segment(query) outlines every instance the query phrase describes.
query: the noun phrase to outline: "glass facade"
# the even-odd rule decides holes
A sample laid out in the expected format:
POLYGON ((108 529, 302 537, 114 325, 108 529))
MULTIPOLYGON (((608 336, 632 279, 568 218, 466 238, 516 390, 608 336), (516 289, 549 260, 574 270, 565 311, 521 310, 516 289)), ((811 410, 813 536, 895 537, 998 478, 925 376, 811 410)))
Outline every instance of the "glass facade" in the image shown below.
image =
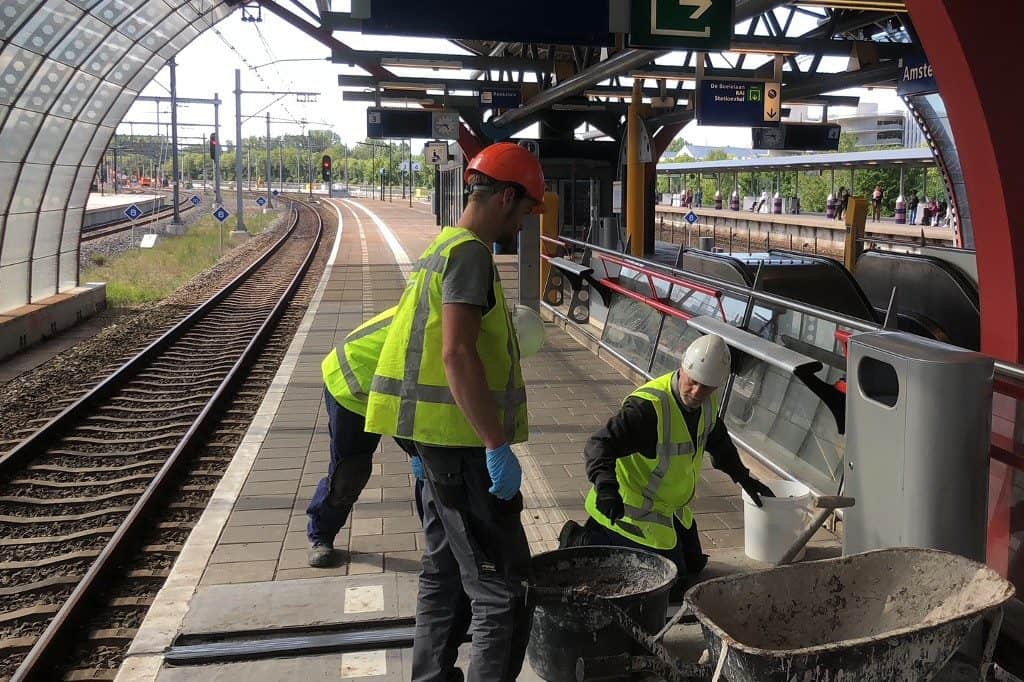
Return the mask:
POLYGON ((0 313, 77 286, 79 237, 89 191, 98 163, 116 128, 137 96, 171 57, 178 53, 202 32, 228 15, 233 9, 223 0, 4 0, 0 5, 0 313))

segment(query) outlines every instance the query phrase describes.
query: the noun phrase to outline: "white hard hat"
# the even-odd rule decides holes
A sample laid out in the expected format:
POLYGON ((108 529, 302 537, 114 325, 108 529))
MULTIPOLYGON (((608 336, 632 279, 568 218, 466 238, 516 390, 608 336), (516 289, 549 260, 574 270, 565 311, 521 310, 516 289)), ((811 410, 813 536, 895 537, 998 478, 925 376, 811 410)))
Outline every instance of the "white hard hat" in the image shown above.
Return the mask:
POLYGON ((517 335, 521 358, 527 358, 536 354, 544 344, 546 334, 544 324, 538 313, 529 307, 517 304, 513 311, 513 320, 517 335))
POLYGON ((730 375, 730 352, 728 346, 720 336, 709 334, 703 336, 692 342, 685 352, 682 363, 682 368, 689 378, 705 386, 720 387, 726 383, 730 375))

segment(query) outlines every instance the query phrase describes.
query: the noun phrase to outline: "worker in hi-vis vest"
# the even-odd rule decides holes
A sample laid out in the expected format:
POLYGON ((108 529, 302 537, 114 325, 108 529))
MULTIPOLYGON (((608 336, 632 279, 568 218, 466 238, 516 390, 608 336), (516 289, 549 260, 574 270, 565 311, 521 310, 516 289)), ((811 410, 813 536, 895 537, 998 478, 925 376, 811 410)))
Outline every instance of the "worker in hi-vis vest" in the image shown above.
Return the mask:
POLYGON ((678 592, 706 565, 708 557, 702 551, 697 526, 690 506, 701 474, 705 451, 710 454, 714 467, 729 475, 759 507, 763 496, 775 496, 768 486, 750 475, 718 414, 719 401, 715 391, 726 383, 730 375, 730 352, 723 338, 707 334, 689 344, 679 369, 643 384, 624 400, 622 407, 585 445, 586 472, 593 485, 584 504, 589 517, 584 527, 571 520, 564 525, 559 538, 560 548, 584 545, 617 545, 651 550, 673 560, 679 569, 678 592))
MULTIPOLYGON (((368 320, 347 335, 342 346, 329 352, 321 363, 325 391, 324 398, 330 437, 330 458, 327 476, 321 479, 307 509, 307 536, 311 545, 307 563, 313 567, 328 567, 335 563, 334 539, 345 524, 355 503, 371 475, 373 455, 382 436, 365 431, 365 419, 370 382, 396 309, 392 307, 368 320)), ((416 479, 422 479, 421 465, 414 446, 408 441, 396 437, 396 443, 412 458, 411 466, 416 479)))
POLYGON ((415 681, 446 679, 439 655, 450 638, 453 625, 453 602, 462 589, 470 597, 473 619, 469 680, 515 681, 522 665, 531 624, 522 589, 529 572, 530 552, 522 522, 521 467, 510 445, 528 439, 526 396, 520 365, 520 349, 490 246, 512 247, 527 213, 542 211, 545 182, 539 159, 513 142, 488 146, 472 158, 463 175, 469 201, 456 226, 446 226, 423 254, 403 293, 371 384, 366 423, 367 430, 415 441, 427 477, 423 497, 426 545, 420 577, 411 678, 415 681))

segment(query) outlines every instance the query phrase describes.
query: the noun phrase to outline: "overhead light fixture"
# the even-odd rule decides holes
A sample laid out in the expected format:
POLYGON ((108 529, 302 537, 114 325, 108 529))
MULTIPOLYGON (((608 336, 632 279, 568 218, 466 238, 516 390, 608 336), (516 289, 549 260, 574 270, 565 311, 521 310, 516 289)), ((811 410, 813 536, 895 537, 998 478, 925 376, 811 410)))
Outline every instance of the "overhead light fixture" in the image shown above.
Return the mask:
POLYGON ((662 80, 685 81, 695 81, 697 76, 693 73, 678 73, 674 74, 661 72, 651 72, 640 70, 629 72, 625 76, 636 79, 636 78, 662 80))
POLYGON ((385 89, 402 90, 422 91, 435 90, 444 90, 445 86, 442 84, 425 82, 405 81, 379 81, 378 86, 385 89))
POLYGON ((442 69, 449 70, 459 70, 463 68, 463 63, 458 60, 419 59, 419 58, 404 57, 400 58, 394 57, 382 57, 380 63, 382 67, 393 67, 418 68, 438 70, 442 69))
POLYGON ((732 53, 766 55, 770 56, 779 55, 799 55, 802 51, 797 47, 793 46, 773 45, 757 42, 747 42, 734 40, 730 43, 730 47, 722 52, 732 53))
POLYGON ((848 9, 868 11, 893 12, 903 13, 907 12, 905 2, 901 0, 799 0, 794 4, 807 5, 837 9, 848 9))

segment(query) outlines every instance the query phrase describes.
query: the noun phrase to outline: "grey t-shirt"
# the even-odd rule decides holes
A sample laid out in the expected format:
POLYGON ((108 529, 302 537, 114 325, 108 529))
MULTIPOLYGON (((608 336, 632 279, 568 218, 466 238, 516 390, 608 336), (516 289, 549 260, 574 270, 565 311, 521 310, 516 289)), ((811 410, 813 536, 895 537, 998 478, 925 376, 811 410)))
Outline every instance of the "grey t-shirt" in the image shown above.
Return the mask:
POLYGON ((493 282, 495 275, 492 257, 488 248, 482 243, 476 240, 470 240, 453 248, 449 255, 447 267, 442 282, 442 303, 462 303, 476 305, 486 314, 495 304, 493 282))

